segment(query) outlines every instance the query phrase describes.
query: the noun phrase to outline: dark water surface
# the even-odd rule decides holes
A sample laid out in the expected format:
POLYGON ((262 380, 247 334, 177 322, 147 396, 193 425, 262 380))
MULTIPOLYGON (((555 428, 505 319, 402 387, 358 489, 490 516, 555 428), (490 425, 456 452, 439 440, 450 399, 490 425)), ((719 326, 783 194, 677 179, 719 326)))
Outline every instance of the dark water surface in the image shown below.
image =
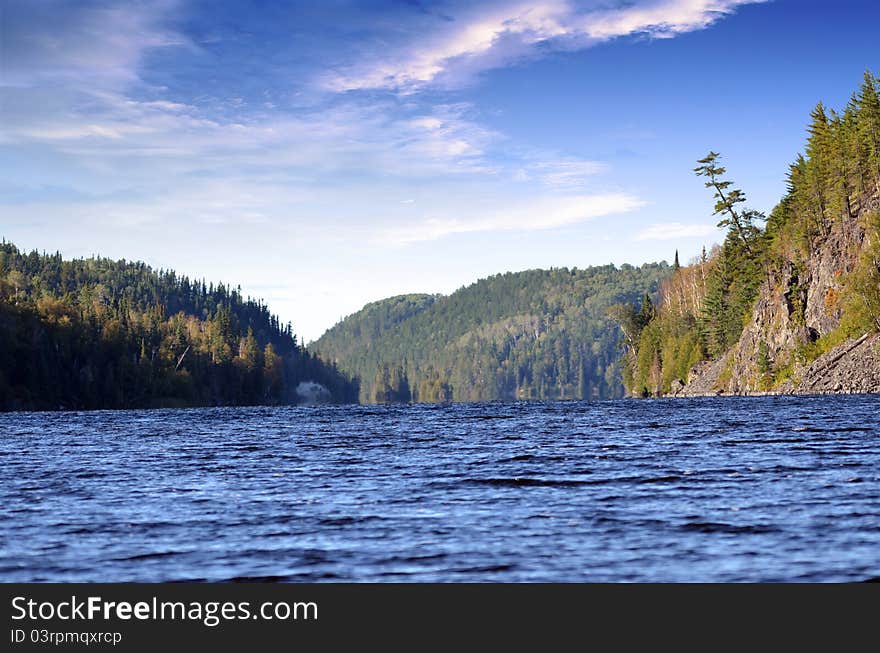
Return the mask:
POLYGON ((0 415, 0 581, 134 581, 270 579, 300 581, 843 581, 880 577, 880 397, 710 399, 571 403, 476 404, 448 406, 269 408, 10 414, 0 415))

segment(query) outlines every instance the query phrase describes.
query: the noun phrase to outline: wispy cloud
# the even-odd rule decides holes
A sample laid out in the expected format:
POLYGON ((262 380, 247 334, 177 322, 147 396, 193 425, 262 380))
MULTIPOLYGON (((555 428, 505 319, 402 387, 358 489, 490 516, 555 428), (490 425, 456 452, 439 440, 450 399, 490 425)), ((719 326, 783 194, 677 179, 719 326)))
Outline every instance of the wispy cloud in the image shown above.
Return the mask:
MULTIPOLYGON (((505 136, 480 124, 474 108, 464 103, 406 106, 393 99, 383 101, 350 99, 330 106, 290 113, 279 110, 243 111, 232 116, 209 115, 202 107, 169 100, 138 100, 125 91, 108 88, 91 88, 86 104, 72 102, 61 109, 22 100, 29 94, 18 94, 20 101, 5 107, 0 141, 13 146, 46 145, 91 174, 112 177, 114 186, 157 188, 167 184, 178 185, 187 176, 189 187, 198 187, 205 179, 250 178, 253 185, 289 188, 296 195, 298 187, 313 188, 346 180, 351 190, 368 179, 414 184, 445 177, 467 178, 468 182, 506 180, 529 184, 542 192, 583 192, 588 179, 606 170, 603 163, 507 147, 505 136)), ((44 87, 33 89, 35 96, 47 91, 44 87)), ((215 190, 223 196, 225 186, 222 182, 215 190)))
POLYGON ((714 234, 718 231, 715 226, 703 224, 686 224, 678 222, 653 224, 637 233, 635 237, 636 241, 661 240, 670 240, 686 238, 703 237, 714 234))
POLYGON ((456 86, 466 83, 480 72, 537 56, 549 50, 577 50, 620 37, 644 35, 654 38, 667 38, 705 28, 744 5, 764 2, 768 0, 637 0, 612 8, 605 2, 578 2, 563 0, 544 0, 537 2, 503 2, 461 7, 454 21, 439 21, 435 32, 412 42, 403 43, 388 55, 353 65, 323 76, 325 88, 339 92, 370 89, 385 89, 405 94, 414 92, 431 85, 456 86))
MULTIPOLYGON (((620 175, 596 153, 615 149, 583 133, 567 139, 566 125, 537 127, 545 118, 528 102, 505 116, 506 104, 482 104, 482 94, 458 91, 486 70, 512 65, 554 51, 572 51, 623 36, 667 37, 703 28, 752 0, 445 0, 426 9, 417 3, 394 3, 392 11, 377 11, 376 4, 342 0, 337 3, 206 3, 189 0, 4 0, 0 49, 0 159, 5 173, 0 189, 0 226, 7 237, 28 238, 33 246, 64 246, 66 254, 97 251, 145 258, 207 274, 289 279, 286 304, 292 315, 315 313, 312 336, 328 315, 336 315, 339 292, 358 286, 357 302, 391 291, 424 250, 400 246, 467 234, 524 233, 525 247, 479 255, 486 270, 558 260, 538 257, 540 241, 556 255, 569 238, 552 230, 605 218, 596 228, 621 241, 628 230, 616 217, 637 211, 645 203, 630 189, 631 175, 620 175), (301 301, 316 284, 337 298, 318 309, 301 301), (389 257, 382 246, 399 248, 389 257)), ((708 235, 711 227, 677 224, 651 225, 637 236, 645 240, 708 235)), ((460 242, 451 238, 427 248, 438 252, 456 250, 460 242)), ((632 131, 640 138, 652 126, 636 116, 632 131)), ((438 259, 425 266, 440 276, 446 267, 438 259)), ((620 125, 593 125, 607 137, 620 125)), ((454 277, 458 283, 474 271, 468 266, 454 277)), ((423 278, 408 280, 416 290, 423 278)))
POLYGON ((622 193, 555 197, 515 203, 489 211, 481 211, 473 215, 457 218, 429 218, 417 223, 385 230, 377 238, 378 242, 400 245, 423 241, 435 240, 449 235, 481 232, 532 231, 562 227, 604 216, 626 213, 644 206, 644 202, 635 197, 622 193))
POLYGON ((570 158, 553 159, 548 157, 547 159, 535 161, 530 167, 523 169, 523 178, 536 178, 549 188, 553 190, 564 191, 573 191, 583 189, 591 178, 608 170, 608 165, 602 162, 582 160, 570 158))
MULTIPOLYGON (((158 192, 181 199, 180 212, 192 217, 189 191, 209 186, 217 201, 205 205, 226 215, 223 205, 249 214, 243 203, 249 196, 233 191, 248 183, 265 191, 251 199, 270 196, 289 206, 321 186, 337 186, 343 180, 352 189, 373 183, 434 184, 439 177, 458 177, 470 186, 483 180, 495 185, 504 182, 531 189, 535 198, 596 194, 591 180, 607 170, 604 163, 552 152, 532 152, 486 126, 475 108, 467 103, 411 102, 399 98, 351 97, 298 109, 246 102, 231 93, 219 112, 216 96, 208 103, 182 99, 171 90, 148 82, 148 63, 153 54, 174 51, 177 59, 194 56, 201 61, 199 46, 179 29, 181 5, 173 0, 150 0, 133 6, 108 0, 32 3, 13 1, 8 39, 4 37, 4 82, 18 86, 4 101, 0 142, 15 147, 40 146, 65 158, 65 177, 76 171, 100 196, 128 188, 133 200, 158 192)), ((571 10, 566 2, 545 2, 533 7, 491 3, 477 13, 467 14, 463 33, 448 42, 447 53, 493 49, 499 29, 537 36, 564 33, 555 16, 568 16, 571 10)), ((134 223, 165 215, 173 209, 165 204, 151 213, 129 207, 134 223)), ((462 23, 458 16, 441 24, 456 27, 462 23)), ((265 206, 250 212, 266 213, 265 206)), ((127 210, 124 202, 114 212, 127 210)))
POLYGON ((3 72, 0 85, 30 87, 50 81, 55 84, 77 86, 87 78, 90 84, 79 89, 84 90, 97 84, 101 87, 124 84, 135 79, 146 52, 153 48, 188 46, 190 40, 164 23, 179 3, 174 0, 147 0, 136 3, 118 3, 87 0, 76 2, 61 0, 4 0, 3 37, 0 43, 3 72))
POLYGON ((89 0, 81 2, 11 0, 4 5, 3 35, 0 39, 0 85, 14 89, 4 93, 0 126, 0 142, 13 143, 28 141, 50 142, 89 139, 120 140, 129 135, 154 132, 165 115, 174 116, 193 108, 163 98, 134 100, 131 93, 155 92, 140 78, 148 53, 169 49, 193 47, 188 38, 168 25, 179 4, 171 0, 146 0, 137 4, 89 0))

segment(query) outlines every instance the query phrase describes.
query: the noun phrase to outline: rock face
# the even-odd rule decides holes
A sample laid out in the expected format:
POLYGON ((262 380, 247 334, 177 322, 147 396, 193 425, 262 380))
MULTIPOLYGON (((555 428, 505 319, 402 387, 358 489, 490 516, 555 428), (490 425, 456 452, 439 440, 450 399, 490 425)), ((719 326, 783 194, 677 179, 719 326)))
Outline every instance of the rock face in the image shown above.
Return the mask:
POLYGON ((780 386, 779 392, 789 394, 880 393, 880 334, 866 334, 860 338, 847 341, 814 361, 801 371, 797 382, 789 381, 780 386))
POLYGON ((840 324, 843 280, 854 268, 862 249, 865 234, 857 217, 850 217, 836 223, 828 234, 816 247, 806 266, 800 268, 789 261, 763 283, 751 317, 736 345, 718 360, 700 363, 692 370, 686 383, 674 386, 670 394, 674 396, 741 395, 747 394, 828 393, 880 392, 880 335, 868 336, 844 343, 805 366, 798 363, 797 352, 802 346, 834 331, 840 324), (773 380, 769 370, 790 369, 790 379, 770 390, 773 380))
POLYGON ((806 326, 812 332, 823 336, 839 326, 841 315, 840 299, 842 291, 842 281, 848 273, 852 271, 858 261, 865 235, 858 219, 850 218, 837 223, 814 255, 809 259, 805 281, 807 283, 804 319, 806 326))
POLYGON ((671 395, 683 397, 692 396, 710 396, 723 394, 724 390, 720 382, 720 375, 728 363, 728 357, 726 356, 714 361, 704 361, 695 366, 690 373, 686 384, 680 382, 672 387, 671 395))

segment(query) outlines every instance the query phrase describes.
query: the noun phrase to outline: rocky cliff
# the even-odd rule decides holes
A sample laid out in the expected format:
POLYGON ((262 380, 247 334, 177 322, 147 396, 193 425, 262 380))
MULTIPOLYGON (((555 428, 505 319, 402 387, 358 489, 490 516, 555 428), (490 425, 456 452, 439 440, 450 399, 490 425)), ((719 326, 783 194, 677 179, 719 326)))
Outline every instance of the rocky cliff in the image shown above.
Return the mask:
POLYGON ((821 338, 835 333, 841 323, 842 311, 841 301, 848 276, 855 268, 865 248, 869 245, 864 226, 864 218, 880 205, 880 194, 876 194, 854 208, 851 215, 835 223, 824 237, 816 241, 804 265, 788 260, 776 270, 767 274, 749 321, 736 345, 716 360, 701 362, 691 370, 687 380, 673 383, 670 394, 674 396, 855 393, 880 392, 880 335, 867 333, 859 337, 847 339, 811 361, 808 348, 821 338))

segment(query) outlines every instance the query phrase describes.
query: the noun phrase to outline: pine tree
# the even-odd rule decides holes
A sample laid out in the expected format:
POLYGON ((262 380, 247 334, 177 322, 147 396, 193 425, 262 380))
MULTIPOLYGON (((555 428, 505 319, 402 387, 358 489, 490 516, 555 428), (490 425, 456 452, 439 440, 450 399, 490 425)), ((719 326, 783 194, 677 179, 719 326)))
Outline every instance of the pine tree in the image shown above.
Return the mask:
POLYGON ((649 324, 656 314, 656 310, 649 294, 645 293, 643 297, 641 308, 638 317, 638 323, 642 329, 649 324))
POLYGON ((265 387, 264 398, 273 401, 280 401, 283 388, 283 362, 280 356, 278 356, 271 342, 266 344, 263 353, 263 376, 265 387))
POLYGON ((864 74, 863 83, 858 96, 858 127, 859 137, 864 148, 868 166, 868 173, 880 184, 880 91, 878 91, 878 80, 868 69, 864 74))
POLYGON ((729 285, 729 279, 727 267, 723 260, 719 260, 713 268, 712 272, 707 278, 702 312, 699 317, 700 331, 708 353, 713 357, 720 355, 727 349, 726 331, 724 321, 724 316, 728 310, 727 292, 729 285))
POLYGON ((714 189, 716 202, 713 214, 722 216, 718 223, 718 227, 728 227, 734 232, 748 252, 752 254, 751 241, 754 235, 753 214, 737 212, 736 206, 746 201, 746 196, 740 189, 730 188, 734 182, 721 179, 726 172, 725 168, 718 165, 721 155, 711 150, 708 155, 702 159, 698 160, 699 166, 693 169, 697 176, 704 176, 710 180, 704 183, 707 188, 714 189))
POLYGON ((830 182, 833 172, 831 158, 832 140, 831 125, 823 104, 820 101, 811 113, 811 123, 808 128, 809 137, 807 143, 806 151, 807 157, 806 178, 810 191, 810 199, 817 224, 822 235, 827 235, 829 228, 829 200, 830 182))

